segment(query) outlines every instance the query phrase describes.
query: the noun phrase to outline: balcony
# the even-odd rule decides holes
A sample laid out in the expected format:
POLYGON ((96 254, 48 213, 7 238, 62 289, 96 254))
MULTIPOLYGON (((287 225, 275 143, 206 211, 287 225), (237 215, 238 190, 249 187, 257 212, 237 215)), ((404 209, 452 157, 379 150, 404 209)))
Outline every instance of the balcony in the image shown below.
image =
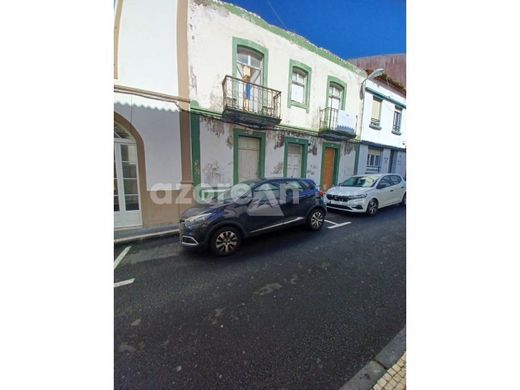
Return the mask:
POLYGON ((320 135, 327 139, 340 141, 355 138, 356 134, 356 124, 357 118, 354 116, 344 111, 329 107, 320 110, 320 135))
POLYGON ((377 130, 382 130, 380 120, 379 118, 371 118, 371 120, 369 126, 370 127, 377 130))
POLYGON ((227 75, 222 82, 224 99, 223 104, 223 118, 227 119, 233 122, 255 127, 260 128, 266 128, 275 126, 281 122, 281 92, 256 84, 246 82, 238 78, 227 75))

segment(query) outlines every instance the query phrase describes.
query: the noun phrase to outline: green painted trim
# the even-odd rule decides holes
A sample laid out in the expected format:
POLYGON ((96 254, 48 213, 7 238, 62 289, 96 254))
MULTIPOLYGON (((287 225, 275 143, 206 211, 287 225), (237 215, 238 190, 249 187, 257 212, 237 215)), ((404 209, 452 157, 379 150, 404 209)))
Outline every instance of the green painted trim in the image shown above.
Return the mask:
POLYGON ((309 143, 308 139, 303 139, 292 137, 285 136, 284 145, 284 161, 283 174, 286 178, 287 174, 287 168, 288 146, 290 143, 295 144, 302 145, 303 149, 302 157, 301 178, 306 178, 307 166, 308 147, 309 143))
POLYGON ((292 106, 298 107, 306 109, 307 114, 309 112, 310 100, 311 79, 312 71, 310 67, 305 64, 295 60, 291 59, 290 58, 289 67, 288 95, 287 101, 288 99, 288 109, 292 106), (306 72, 307 76, 305 96, 305 102, 304 104, 297 102, 291 100, 292 92, 292 78, 293 68, 297 68, 305 72, 306 72))
POLYGON ((330 84, 333 83, 340 85, 343 89, 343 91, 341 101, 341 110, 345 110, 346 97, 347 89, 347 84, 338 78, 334 76, 329 75, 327 78, 326 95, 325 93, 326 99, 326 101, 324 107, 328 107, 329 89, 330 84))
MULTIPOLYGON (((200 146, 200 116, 194 112, 190 112, 190 117, 191 141, 191 149, 192 171, 193 185, 196 186, 201 183, 201 175, 200 146)), ((200 194, 195 193, 196 200, 200 199, 200 194)))
POLYGON ((346 69, 355 73, 364 78, 367 78, 367 73, 353 64, 341 58, 329 51, 313 44, 303 37, 294 33, 282 29, 268 23, 257 15, 242 8, 226 2, 218 2, 211 0, 205 0, 215 8, 220 7, 224 8, 230 12, 271 32, 286 39, 291 42, 332 62, 346 69))
POLYGON ((336 149, 336 153, 335 157, 333 177, 333 185, 337 184, 339 171, 339 165, 341 146, 340 144, 328 142, 324 142, 322 146, 322 157, 321 164, 320 183, 320 187, 324 186, 323 185, 324 171, 325 148, 332 148, 336 149))
POLYGON ((355 147, 356 158, 355 161, 354 169, 353 174, 356 175, 358 174, 359 159, 360 151, 360 143, 357 143, 355 147))
POLYGON ((236 66, 237 50, 239 46, 245 47, 255 51, 263 55, 262 68, 262 85, 268 87, 268 72, 269 54, 268 49, 254 42, 249 40, 236 37, 233 37, 232 42, 233 51, 232 54, 232 73, 233 77, 237 77, 237 68, 236 66))
POLYGON ((404 104, 390 97, 386 96, 379 92, 375 90, 368 87, 367 87, 364 89, 373 95, 379 98, 390 102, 403 109, 406 109, 406 104, 404 104))
POLYGON ((260 145, 259 168, 259 174, 260 178, 263 178, 265 173, 265 142, 266 135, 264 132, 256 131, 249 131, 242 129, 234 128, 233 133, 233 184, 238 184, 238 140, 240 136, 255 138, 260 139, 260 145))

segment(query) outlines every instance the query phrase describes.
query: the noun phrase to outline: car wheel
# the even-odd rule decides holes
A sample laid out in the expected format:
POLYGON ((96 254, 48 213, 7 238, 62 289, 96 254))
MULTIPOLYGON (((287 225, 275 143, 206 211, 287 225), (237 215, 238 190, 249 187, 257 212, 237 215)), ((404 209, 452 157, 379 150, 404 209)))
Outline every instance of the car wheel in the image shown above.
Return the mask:
POLYGON ((377 213, 378 209, 378 201, 375 199, 371 199, 368 204, 366 212, 368 216, 373 216, 377 213))
POLYGON ((216 230, 213 234, 210 241, 210 245, 211 251, 215 254, 219 256, 226 256, 235 253, 238 249, 241 243, 241 235, 238 229, 230 226, 228 227, 223 227, 216 230))
POLYGON ((406 192, 403 196, 402 200, 400 204, 402 207, 406 207, 406 192))
POLYGON ((307 219, 307 224, 308 228, 312 230, 317 231, 321 229, 324 223, 324 220, 325 216, 324 211, 318 208, 313 210, 307 219))

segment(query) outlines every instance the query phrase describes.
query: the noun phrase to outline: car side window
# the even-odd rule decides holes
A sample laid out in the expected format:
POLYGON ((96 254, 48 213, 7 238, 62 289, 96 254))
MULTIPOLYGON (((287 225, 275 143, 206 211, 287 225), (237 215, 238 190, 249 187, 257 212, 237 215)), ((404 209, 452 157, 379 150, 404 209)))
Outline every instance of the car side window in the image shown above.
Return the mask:
POLYGON ((387 187, 393 185, 390 180, 389 176, 384 176, 380 181, 378 185, 378 189, 379 187, 382 188, 387 187))
POLYGON ((396 185, 400 184, 401 180, 399 176, 395 175, 391 175, 390 178, 392 182, 393 185, 396 185))
POLYGON ((257 187, 253 190, 253 199, 259 200, 270 199, 275 199, 279 198, 280 192, 279 187, 277 183, 271 183, 267 182, 269 183, 264 183, 257 187))

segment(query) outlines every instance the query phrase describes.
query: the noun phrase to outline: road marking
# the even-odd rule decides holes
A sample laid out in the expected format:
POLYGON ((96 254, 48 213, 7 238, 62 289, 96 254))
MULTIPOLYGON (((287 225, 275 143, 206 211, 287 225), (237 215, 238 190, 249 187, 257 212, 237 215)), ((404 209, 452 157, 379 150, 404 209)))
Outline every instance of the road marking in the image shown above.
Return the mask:
POLYGON ((131 284, 134 282, 135 278, 133 278, 131 279, 114 283, 114 288, 126 285, 131 284))
POLYGON ((334 225, 337 225, 337 223, 324 219, 326 220, 324 221, 334 225))
POLYGON ((131 246, 127 246, 119 255, 114 262, 114 269, 115 269, 125 256, 128 252, 130 250, 131 246))
POLYGON ((332 229, 344 226, 352 223, 350 222, 345 222, 340 224, 336 224, 333 226, 329 226, 328 229, 332 229))

